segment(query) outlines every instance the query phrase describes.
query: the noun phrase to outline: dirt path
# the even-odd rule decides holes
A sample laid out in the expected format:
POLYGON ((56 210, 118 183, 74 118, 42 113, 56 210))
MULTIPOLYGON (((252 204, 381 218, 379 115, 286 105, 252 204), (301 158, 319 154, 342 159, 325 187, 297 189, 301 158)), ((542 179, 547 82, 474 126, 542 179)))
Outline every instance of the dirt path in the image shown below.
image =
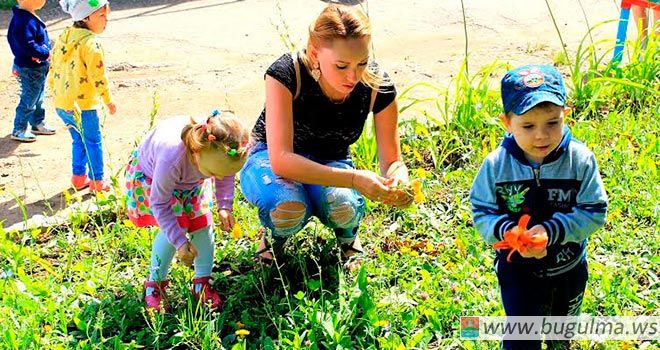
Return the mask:
MULTIPOLYGON (((114 0, 110 23, 102 38, 110 68, 111 85, 120 111, 114 116, 108 116, 104 125, 107 172, 113 174, 120 172, 135 141, 147 128, 154 92, 161 98, 158 119, 177 114, 202 114, 220 106, 233 109, 252 123, 264 104, 263 74, 268 65, 286 49, 276 28, 285 22, 293 41, 300 43, 306 36, 306 27, 325 5, 323 1, 299 0, 281 0, 281 12, 274 0, 233 0, 153 1, 114 0)), ((414 0, 379 0, 366 3, 375 28, 374 45, 377 58, 391 74, 399 88, 420 80, 446 82, 459 69, 464 50, 464 37, 460 1, 414 0)), ((12 57, 7 44, 0 44, 0 219, 5 228, 22 220, 21 211, 13 195, 25 203, 28 217, 61 209, 64 204, 62 191, 68 188, 70 173, 70 137, 54 113, 50 97, 46 102, 48 123, 58 127, 58 135, 40 137, 34 144, 19 144, 9 139, 17 96, 18 87, 11 74, 12 57)), ((559 50, 559 41, 543 0, 466 0, 471 66, 477 68, 496 59, 514 64, 532 62, 551 62, 553 53, 559 50)), ((570 0, 550 0, 568 49, 574 48, 587 29, 578 1, 570 0)), ((610 0, 582 0, 591 24, 618 17, 616 4, 610 0)), ((51 37, 55 39, 70 22, 53 2, 41 14, 48 24, 51 37)), ((4 43, 11 11, 1 11, 0 16, 0 32, 4 43)), ((614 24, 601 27, 601 37, 614 37, 614 24)))

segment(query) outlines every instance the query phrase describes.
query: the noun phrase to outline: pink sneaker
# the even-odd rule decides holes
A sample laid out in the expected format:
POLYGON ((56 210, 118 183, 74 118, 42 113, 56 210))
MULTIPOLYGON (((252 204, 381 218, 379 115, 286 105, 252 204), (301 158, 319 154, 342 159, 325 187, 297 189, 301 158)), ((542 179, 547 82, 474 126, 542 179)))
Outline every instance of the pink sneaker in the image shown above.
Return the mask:
POLYGON ((110 191, 111 187, 108 181, 106 180, 91 180, 89 184, 89 191, 92 192, 106 192, 110 191))
POLYGON ((193 282, 192 293, 198 301, 201 298, 204 304, 209 306, 212 310, 219 311, 222 306, 222 300, 217 292, 212 287, 209 282, 210 277, 193 278, 193 282), (199 293, 196 293, 196 286, 201 283, 201 288, 199 293))
POLYGON ((145 289, 149 287, 154 288, 153 292, 149 295, 145 295, 145 304, 147 311, 151 310, 156 312, 160 312, 161 310, 168 311, 168 307, 163 300, 167 298, 165 291, 169 284, 169 280, 167 280, 158 282, 156 281, 145 281, 144 284, 145 289))

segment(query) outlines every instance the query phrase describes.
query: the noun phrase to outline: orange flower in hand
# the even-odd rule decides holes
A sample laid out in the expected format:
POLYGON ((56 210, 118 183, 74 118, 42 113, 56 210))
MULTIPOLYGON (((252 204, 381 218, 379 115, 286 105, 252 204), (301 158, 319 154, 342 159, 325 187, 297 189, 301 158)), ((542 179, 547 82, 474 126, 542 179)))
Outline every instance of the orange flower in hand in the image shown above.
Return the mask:
POLYGON ((546 233, 534 235, 527 234, 527 226, 531 218, 529 215, 526 214, 521 216, 518 224, 519 225, 504 233, 504 240, 497 242, 492 246, 496 249, 509 249, 511 250, 507 256, 507 262, 511 262, 511 257, 514 252, 518 251, 521 255, 525 254, 528 250, 533 249, 539 250, 544 248, 547 246, 548 238, 546 233))

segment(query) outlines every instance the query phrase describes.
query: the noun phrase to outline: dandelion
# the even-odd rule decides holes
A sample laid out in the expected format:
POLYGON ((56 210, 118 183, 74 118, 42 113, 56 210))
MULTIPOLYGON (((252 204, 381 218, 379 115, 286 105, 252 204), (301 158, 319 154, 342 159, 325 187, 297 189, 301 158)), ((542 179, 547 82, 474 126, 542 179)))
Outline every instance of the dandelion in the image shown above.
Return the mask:
POLYGON ((236 325, 239 329, 241 329, 245 328, 245 326, 242 322, 238 321, 237 320, 236 325))
POLYGON ((244 329, 239 329, 235 331, 235 333, 236 335, 242 337, 249 335, 251 333, 248 330, 244 329))
POLYGON ((416 177, 424 179, 428 179, 431 177, 432 173, 422 168, 418 168, 414 170, 416 177))
POLYGON ((241 226, 237 223, 233 225, 232 232, 232 237, 235 239, 239 239, 243 236, 243 232, 241 226))
POLYGON ((421 269, 419 273, 422 279, 422 280, 427 281, 431 279, 431 275, 427 270, 423 269, 421 269))
POLYGON ((389 321, 387 320, 380 320, 375 323, 376 328, 377 327, 385 327, 389 325, 389 321))
POLYGON ((414 200, 416 203, 420 203, 424 202, 425 198, 425 196, 422 191, 422 183, 420 180, 416 179, 411 181, 411 185, 413 192, 414 196, 414 200))
POLYGON ((457 237, 454 241, 455 244, 458 248, 460 252, 464 252, 466 247, 465 248, 465 244, 458 238, 457 237))
POLYGON ((422 155, 415 149, 413 149, 413 153, 415 160, 421 163, 425 162, 424 161, 424 159, 422 155))

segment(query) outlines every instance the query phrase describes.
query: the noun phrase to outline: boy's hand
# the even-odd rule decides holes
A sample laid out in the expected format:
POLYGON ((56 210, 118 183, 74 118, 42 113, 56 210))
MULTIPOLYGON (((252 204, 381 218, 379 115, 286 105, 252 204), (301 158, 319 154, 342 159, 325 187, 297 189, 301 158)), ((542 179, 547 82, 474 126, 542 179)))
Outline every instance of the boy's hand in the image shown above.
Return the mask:
POLYGON ((541 259, 547 255, 547 232, 545 228, 541 225, 536 225, 531 228, 523 233, 529 241, 534 241, 545 242, 545 244, 529 245, 525 251, 520 253, 521 256, 525 258, 532 258, 541 259))
POLYGON ((113 103, 109 103, 107 106, 110 114, 113 115, 116 113, 116 105, 113 103))
POLYGON ((218 210, 218 214, 220 219, 221 227, 222 230, 228 232, 234 227, 235 221, 233 217, 232 211, 227 209, 222 208, 218 210))
POLYGON ((187 243, 183 245, 178 249, 177 254, 178 259, 185 265, 187 266, 191 266, 194 260, 194 259, 198 254, 198 253, 195 247, 189 242, 187 242, 187 243))

